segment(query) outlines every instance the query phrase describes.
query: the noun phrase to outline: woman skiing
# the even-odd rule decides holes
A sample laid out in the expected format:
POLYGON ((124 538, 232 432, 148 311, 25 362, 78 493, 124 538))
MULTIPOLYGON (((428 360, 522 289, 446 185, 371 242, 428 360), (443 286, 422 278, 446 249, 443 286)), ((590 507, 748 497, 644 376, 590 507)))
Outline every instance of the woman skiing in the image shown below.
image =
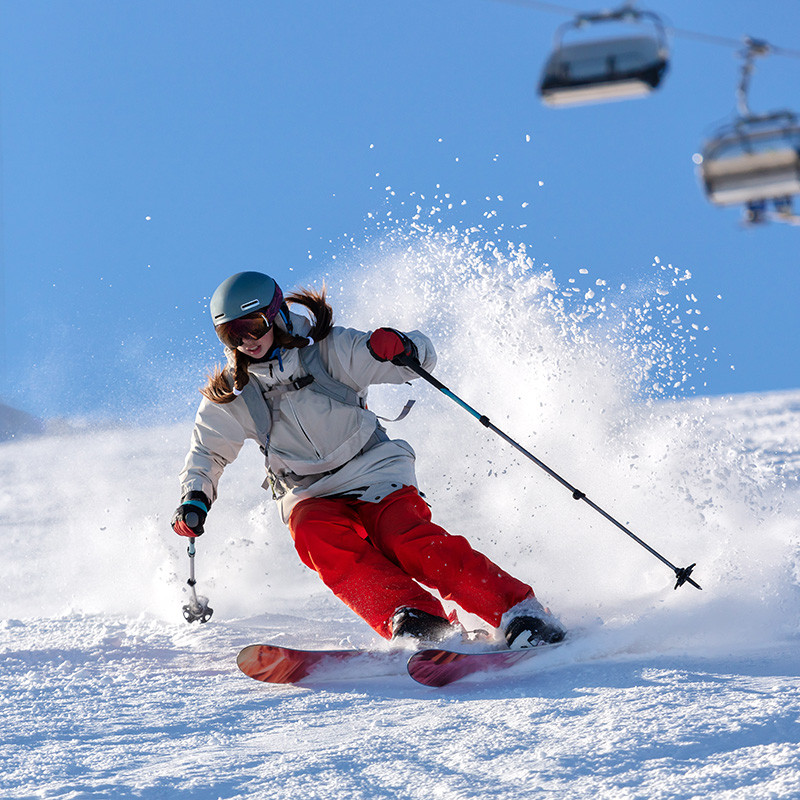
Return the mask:
POLYGON ((443 605, 425 586, 500 630, 510 648, 528 647, 562 640, 566 631, 534 597, 531 587, 506 573, 467 542, 432 523, 429 508, 417 490, 413 450, 406 441, 390 439, 374 413, 365 404, 370 384, 401 384, 417 376, 409 369, 393 362, 400 356, 412 357, 430 371, 437 360, 430 340, 417 330, 405 334, 385 326, 369 333, 333 325, 333 315, 323 293, 301 290, 285 298, 273 278, 258 272, 241 272, 225 280, 211 297, 210 310, 216 333, 226 347, 227 369, 217 368, 205 385, 181 479, 182 500, 171 521, 175 533, 192 538, 201 534, 224 467, 236 458, 246 438, 257 441, 266 457, 267 481, 301 558, 338 597, 384 638, 410 637, 420 642, 438 642, 461 630, 449 621, 443 605), (287 302, 306 307, 313 320, 290 311, 287 302))

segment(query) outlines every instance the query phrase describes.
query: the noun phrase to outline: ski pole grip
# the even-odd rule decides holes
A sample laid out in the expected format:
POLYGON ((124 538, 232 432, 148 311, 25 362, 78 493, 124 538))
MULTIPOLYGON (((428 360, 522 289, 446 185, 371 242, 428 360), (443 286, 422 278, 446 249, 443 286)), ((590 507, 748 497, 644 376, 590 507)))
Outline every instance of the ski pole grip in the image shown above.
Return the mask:
POLYGON ((188 512, 185 516, 185 522, 188 527, 194 529, 198 525, 199 521, 199 515, 195 512, 188 512))
POLYGON ((395 357, 394 362, 399 365, 408 367, 413 369, 415 367, 419 367, 421 366, 418 360, 412 356, 404 353, 402 353, 395 357))
POLYGON ((447 388, 422 367, 419 361, 413 356, 405 354, 401 354, 394 359, 393 363, 409 368, 440 390, 447 388))

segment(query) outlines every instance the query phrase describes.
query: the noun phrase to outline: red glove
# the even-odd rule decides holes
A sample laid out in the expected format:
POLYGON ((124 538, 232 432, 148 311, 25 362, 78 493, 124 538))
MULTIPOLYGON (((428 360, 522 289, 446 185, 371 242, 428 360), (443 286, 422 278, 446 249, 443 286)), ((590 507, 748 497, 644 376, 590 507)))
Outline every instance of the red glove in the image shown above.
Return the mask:
POLYGON ((402 354, 417 359, 417 351, 415 345, 406 335, 391 328, 377 328, 370 336, 367 346, 372 356, 380 362, 390 361, 396 363, 395 359, 402 354))

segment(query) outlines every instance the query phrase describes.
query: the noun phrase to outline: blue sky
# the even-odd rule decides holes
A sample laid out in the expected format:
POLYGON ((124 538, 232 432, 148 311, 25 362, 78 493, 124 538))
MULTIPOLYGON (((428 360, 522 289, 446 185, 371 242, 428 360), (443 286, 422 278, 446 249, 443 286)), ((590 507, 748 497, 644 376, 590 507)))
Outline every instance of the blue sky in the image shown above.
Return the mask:
MULTIPOLYGON (((466 228, 485 221, 487 212, 561 281, 580 274, 626 284, 652 276, 654 258, 692 273, 691 288, 707 328, 703 345, 719 357, 706 368, 704 393, 719 394, 798 388, 797 343, 800 336, 800 228, 775 224, 743 231, 737 209, 717 210, 703 199, 691 159, 705 138, 734 111, 739 64, 735 49, 674 37, 671 68, 661 88, 646 100, 555 110, 541 105, 534 91, 556 27, 569 17, 497 0, 416 0, 394 3, 353 0, 108 2, 27 0, 2 4, 1 102, 3 282, 2 400, 40 415, 118 412, 121 406, 134 407, 154 382, 168 388, 173 375, 209 344, 205 299, 228 273, 263 268, 285 285, 308 283, 328 271, 345 242, 357 245, 369 236, 368 214, 403 216, 408 195, 446 192, 458 201, 445 222, 466 228), (135 370, 139 378, 124 383, 127 400, 112 388, 135 370)), ((673 27, 737 39, 749 34, 800 51, 800 6, 793 0, 767 3, 665 0, 654 9, 673 27)), ((750 97, 754 112, 800 107, 800 59, 774 55, 757 62, 750 97)))

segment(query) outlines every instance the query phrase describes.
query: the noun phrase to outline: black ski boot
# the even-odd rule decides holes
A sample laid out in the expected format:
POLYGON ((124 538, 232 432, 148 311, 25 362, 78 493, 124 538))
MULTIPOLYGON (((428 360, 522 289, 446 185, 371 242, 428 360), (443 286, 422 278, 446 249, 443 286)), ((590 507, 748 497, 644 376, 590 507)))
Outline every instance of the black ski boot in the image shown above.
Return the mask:
POLYGON ((533 597, 528 597, 504 614, 501 624, 506 642, 510 649, 522 649, 560 642, 565 638, 566 631, 561 623, 533 597))
POLYGON ((452 625, 446 618, 440 617, 421 610, 405 607, 401 607, 395 611, 391 621, 392 641, 404 637, 414 639, 421 643, 436 644, 458 632, 457 628, 452 625))

